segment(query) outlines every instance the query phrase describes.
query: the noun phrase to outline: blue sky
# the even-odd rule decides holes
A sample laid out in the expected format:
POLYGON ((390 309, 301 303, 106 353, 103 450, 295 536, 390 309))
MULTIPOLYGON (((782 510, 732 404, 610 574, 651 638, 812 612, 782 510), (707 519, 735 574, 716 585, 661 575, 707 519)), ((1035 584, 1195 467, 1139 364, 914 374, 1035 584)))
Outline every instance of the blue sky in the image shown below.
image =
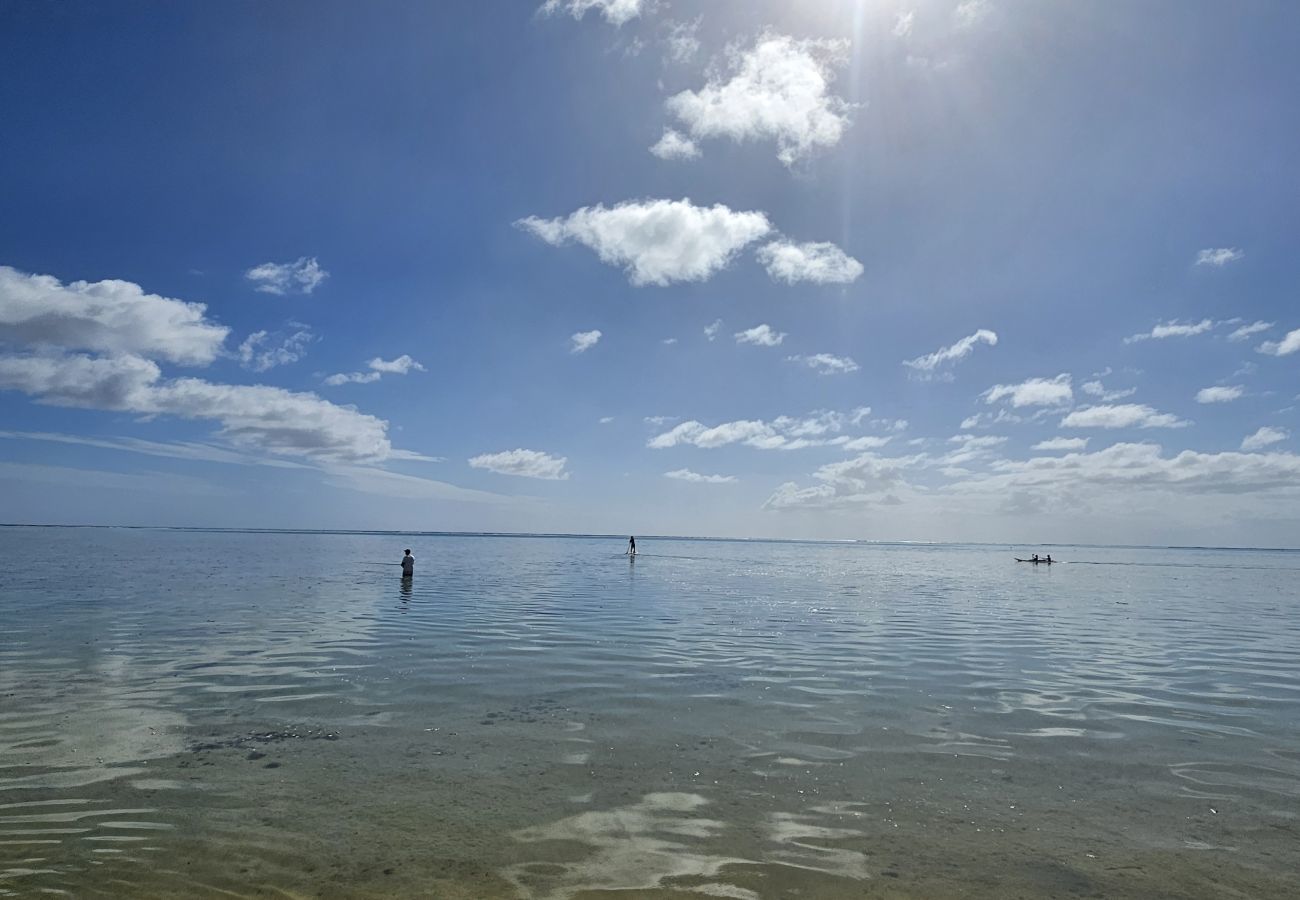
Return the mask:
POLYGON ((1300 130, 1293 109, 1300 8, 1176 2, 1090 6, 992 0, 828 0, 801 4, 670 0, 471 3, 6 4, 0 12, 0 148, 0 520, 12 522, 711 534, 834 538, 1300 545, 1300 456, 1296 455, 1300 314, 1296 304, 1300 130))

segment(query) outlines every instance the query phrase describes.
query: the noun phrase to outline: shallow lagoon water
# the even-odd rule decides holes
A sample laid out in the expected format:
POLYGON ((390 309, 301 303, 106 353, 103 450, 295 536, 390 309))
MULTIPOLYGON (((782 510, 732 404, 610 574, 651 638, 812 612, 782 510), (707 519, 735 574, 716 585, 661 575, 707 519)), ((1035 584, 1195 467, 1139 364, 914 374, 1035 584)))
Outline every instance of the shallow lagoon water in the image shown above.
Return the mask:
POLYGON ((629 562, 619 540, 592 539, 0 528, 0 896, 155 897, 722 898, 1294 897, 1300 858, 1300 552, 1051 547, 1064 566, 1014 564, 1012 547, 640 541, 641 557, 629 562), (418 559, 416 579, 404 584, 394 563, 408 545, 418 559))

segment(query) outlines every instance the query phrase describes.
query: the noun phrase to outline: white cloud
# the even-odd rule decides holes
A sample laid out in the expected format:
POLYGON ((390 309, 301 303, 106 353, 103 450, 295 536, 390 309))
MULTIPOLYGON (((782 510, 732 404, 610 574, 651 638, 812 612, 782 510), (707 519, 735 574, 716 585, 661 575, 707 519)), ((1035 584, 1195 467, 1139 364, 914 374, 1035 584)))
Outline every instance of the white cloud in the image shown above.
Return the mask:
POLYGON ((1214 267, 1222 267, 1232 262, 1238 261, 1244 257, 1244 252, 1235 248, 1213 248, 1199 250, 1195 265, 1208 265, 1214 267))
POLYGON ((1280 428, 1265 426, 1244 438, 1241 444, 1242 451, 1257 451, 1273 444, 1287 440, 1291 436, 1287 430, 1280 428))
POLYGON ((872 453, 865 453, 855 458, 822 466, 813 473, 813 478, 822 483, 802 489, 794 482, 783 483, 764 503, 764 509, 782 510, 800 508, 831 508, 870 505, 890 505, 898 502, 897 492, 907 487, 904 477, 905 471, 921 462, 922 457, 882 457, 872 453))
POLYGON ((823 375, 842 374, 848 374, 858 371, 859 367, 851 357, 841 357, 825 353, 819 353, 811 355, 793 355, 786 358, 787 361, 806 366, 823 375))
POLYGON ((695 142, 673 129, 669 128, 664 131, 660 139, 649 148, 650 153, 661 159, 668 160, 686 160, 698 158, 701 154, 699 149, 695 142))
POLYGON ((999 473, 968 486, 1004 490, 1010 487, 1095 489, 1099 487, 1118 487, 1127 492, 1137 489, 1160 490, 1176 489, 1188 493, 1245 493, 1283 489, 1294 491, 1300 483, 1300 456, 1285 453, 1247 454, 1235 452, 1207 453, 1185 450, 1172 457, 1164 457, 1160 445, 1147 443, 1120 443, 1094 453, 1074 453, 1061 457, 1038 457, 1023 461, 1005 461, 996 465, 999 473))
POLYGON ((1244 388, 1240 386, 1214 386, 1201 389, 1197 394, 1195 399, 1199 403, 1204 404, 1230 402, 1240 398, 1244 392, 1244 388))
POLYGON ((1160 413, 1149 406, 1138 404, 1119 404, 1117 405, 1098 405, 1074 410, 1062 419, 1060 426, 1067 428, 1100 428, 1109 429, 1134 427, 1147 428, 1177 428, 1186 427, 1190 423, 1171 414, 1160 413))
POLYGON ((134 356, 95 358, 82 355, 43 355, 39 356, 0 356, 0 389, 20 390, 47 404, 130 412, 143 415, 172 415, 184 418, 214 420, 221 424, 220 434, 234 443, 277 453, 354 461, 380 461, 392 455, 386 421, 328 402, 310 393, 296 393, 273 387, 218 384, 194 378, 163 380, 156 363, 134 356))
POLYGON ((1034 445, 1031 449, 1042 451, 1082 451, 1086 449, 1089 438, 1071 438, 1057 437, 1042 441, 1034 445))
POLYGON ((758 249, 756 256, 772 278, 790 284, 804 281, 820 284, 845 284, 855 280, 863 273, 863 266, 831 242, 811 242, 798 244, 786 241, 773 241, 758 249))
POLYGON ((1276 356, 1285 356, 1300 351, 1300 328, 1287 333, 1281 342, 1268 341, 1261 344, 1256 348, 1259 353, 1276 356))
POLYGON ((728 48, 728 76, 715 75, 700 91, 686 90, 666 100, 666 109, 685 125, 694 139, 726 137, 738 142, 750 140, 775 140, 778 158, 789 167, 819 148, 837 145, 848 125, 850 105, 829 92, 834 68, 845 63, 849 42, 840 40, 799 40, 766 32, 750 49, 728 48))
POLYGON ((238 346, 237 355, 242 367, 257 372, 263 372, 275 367, 296 362, 306 355, 307 346, 316 339, 309 329, 301 329, 281 339, 278 346, 265 346, 270 336, 268 332, 264 330, 252 333, 238 346))
POLYGON ((425 371, 425 367, 406 354, 404 354, 392 360, 387 360, 377 357, 370 360, 368 365, 371 370, 386 374, 398 374, 405 375, 412 371, 425 371))
POLYGON ((955 24, 959 27, 972 27, 978 24, 986 18, 992 10, 992 4, 987 0, 963 0, 955 9, 953 15, 955 24))
POLYGON ((613 416, 606 416, 599 419, 599 424, 603 424, 602 425, 611 423, 615 420, 613 416))
POLYGON ((915 15, 915 10, 898 11, 895 19, 895 23, 892 29, 892 34, 896 37, 902 38, 908 36, 912 32, 915 15))
POLYGON ((657 416, 647 416, 642 419, 644 423, 658 428, 676 421, 681 417, 673 416, 655 415, 657 416))
POLYGON ((78 281, 64 285, 52 276, 27 274, 6 266, 0 266, 0 341, 13 341, 36 346, 144 356, 186 365, 207 365, 216 358, 230 329, 207 320, 205 305, 145 293, 139 285, 122 280, 78 281))
POLYGON ((667 48, 667 59, 678 64, 688 63, 699 52, 700 42, 697 35, 703 17, 698 17, 692 21, 686 22, 668 22, 668 34, 664 41, 667 48))
POLYGON ((588 11, 595 10, 608 22, 618 27, 638 17, 646 6, 648 0, 547 0, 538 11, 544 15, 552 15, 560 13, 568 13, 575 19, 582 19, 588 11))
POLYGON ((710 342, 714 341, 723 323, 721 319, 718 319, 703 329, 703 333, 710 342))
POLYGON ((323 383, 328 386, 338 386, 349 383, 364 384, 378 382, 382 377, 382 373, 374 371, 366 372, 338 373, 330 375, 323 379, 323 383))
POLYGON ((1053 378, 1032 378, 1018 384, 1008 385, 996 385, 987 390, 981 395, 987 403, 993 403, 1005 398, 1010 398, 1011 405, 1016 408, 1031 406, 1057 406, 1069 403, 1073 400, 1070 374, 1063 373, 1053 378))
POLYGON ((303 257, 288 263, 275 263, 267 262, 249 269, 245 273, 245 278, 254 283, 256 291, 280 295, 292 293, 311 294, 330 274, 319 265, 316 257, 303 257))
POLYGON ((467 460, 471 467, 485 469, 496 473, 548 480, 567 480, 570 473, 563 471, 568 459, 564 457, 555 457, 539 451, 519 449, 480 455, 467 460))
POLYGON ((688 469, 680 469, 664 473, 665 477, 694 483, 704 483, 715 484, 736 483, 737 477, 728 475, 709 475, 696 473, 688 469))
POLYGON ((384 374, 396 374, 405 375, 412 371, 425 371, 425 367, 406 354, 404 354, 392 360, 385 360, 379 357, 371 359, 368 363, 368 372, 341 373, 332 375, 324 379, 325 385, 336 386, 348 383, 373 383, 379 381, 384 374))
POLYGON ((670 346, 674 345, 678 343, 678 339, 675 337, 661 339, 661 343, 666 346, 670 346))
POLYGON ((602 336, 601 330, 590 330, 592 331, 574 333, 570 338, 571 344, 570 353, 575 354, 582 353, 596 345, 602 336))
POLYGON ((770 421, 758 420, 740 420, 709 426, 694 420, 683 422, 673 428, 650 439, 646 445, 653 449, 666 449, 682 445, 688 445, 708 449, 739 443, 759 449, 776 450, 793 450, 816 446, 841 445, 851 440, 840 433, 845 427, 846 415, 835 411, 821 410, 801 418, 780 416, 770 421))
POLYGON ((998 343, 997 333, 987 329, 979 329, 973 334, 963 338, 950 346, 943 347, 936 351, 913 359, 904 361, 903 365, 927 376, 940 366, 946 363, 959 361, 970 354, 978 343, 985 343, 993 347, 998 343))
POLYGON ((737 344, 751 344, 761 346, 772 347, 780 345, 788 335, 783 332, 776 332, 768 324, 761 324, 755 327, 733 334, 737 344))
POLYGON ((1251 324, 1241 326, 1228 335, 1228 340, 1235 342, 1243 341, 1254 335, 1268 330, 1273 327, 1275 323, 1261 321, 1257 321, 1251 324))
POLYGON ((45 404, 122 411, 148 412, 150 391, 161 376, 161 371, 155 362, 131 355, 103 358, 80 355, 44 354, 46 355, 0 356, 0 390, 15 390, 35 397, 45 404))
POLYGON ((1081 385, 1081 390, 1088 395, 1093 396, 1104 402, 1110 402, 1132 396, 1138 390, 1134 388, 1115 390, 1107 390, 1100 380, 1087 381, 1081 385))
POLYGON ((764 213, 736 211, 718 203, 712 207, 696 206, 688 199, 674 201, 664 200, 628 201, 609 208, 600 205, 584 207, 563 218, 546 219, 530 216, 515 223, 555 247, 573 240, 594 250, 603 262, 623 267, 633 285, 666 285, 674 281, 703 281, 728 265, 739 250, 770 232, 771 226, 764 213))
POLYGON ((1004 409, 1000 409, 995 413, 979 413, 966 417, 960 424, 961 429, 966 430, 987 427, 997 424, 1020 424, 1025 420, 1021 417, 1004 409))
POLYGON ((1209 319, 1204 319, 1197 323, 1181 323, 1176 320, 1155 325, 1150 332, 1137 334, 1125 338, 1124 343, 1128 344, 1153 339, 1163 339, 1171 337, 1183 337, 1199 335, 1212 329, 1214 323, 1209 319))

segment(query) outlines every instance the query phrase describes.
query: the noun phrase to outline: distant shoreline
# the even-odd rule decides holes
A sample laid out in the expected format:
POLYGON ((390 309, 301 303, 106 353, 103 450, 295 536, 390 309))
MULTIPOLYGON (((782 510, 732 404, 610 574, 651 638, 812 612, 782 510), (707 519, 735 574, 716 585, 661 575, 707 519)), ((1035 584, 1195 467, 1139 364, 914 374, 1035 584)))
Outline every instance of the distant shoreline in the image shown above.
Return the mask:
MULTIPOLYGON (((1300 548, 1282 547, 1068 543, 931 541, 896 540, 779 538, 646 534, 637 536, 640 540, 827 545, 899 546, 916 547, 994 547, 998 548, 1055 547, 1143 550, 1232 551, 1249 552, 1300 552, 1300 548)), ((192 526, 74 524, 0 523, 0 528, 90 529, 192 532, 197 533, 351 535, 428 537, 461 537, 626 540, 627 535, 620 533, 539 533, 515 532, 280 528, 192 526)))

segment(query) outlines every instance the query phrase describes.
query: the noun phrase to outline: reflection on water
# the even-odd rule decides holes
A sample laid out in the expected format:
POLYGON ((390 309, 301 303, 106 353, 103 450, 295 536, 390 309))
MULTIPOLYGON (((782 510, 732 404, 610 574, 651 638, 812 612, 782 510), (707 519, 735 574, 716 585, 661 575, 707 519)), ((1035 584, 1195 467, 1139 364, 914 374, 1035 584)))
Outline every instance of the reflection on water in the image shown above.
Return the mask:
POLYGON ((1011 563, 1011 553, 984 547, 899 547, 647 541, 634 561, 612 540, 4 529, 0 531, 0 896, 389 896, 583 898, 615 893, 750 898, 1087 896, 1290 897, 1300 829, 1300 607, 1295 592, 1296 553, 1077 548, 1049 573, 1011 563), (414 579, 375 563, 408 545, 422 561, 414 579))

